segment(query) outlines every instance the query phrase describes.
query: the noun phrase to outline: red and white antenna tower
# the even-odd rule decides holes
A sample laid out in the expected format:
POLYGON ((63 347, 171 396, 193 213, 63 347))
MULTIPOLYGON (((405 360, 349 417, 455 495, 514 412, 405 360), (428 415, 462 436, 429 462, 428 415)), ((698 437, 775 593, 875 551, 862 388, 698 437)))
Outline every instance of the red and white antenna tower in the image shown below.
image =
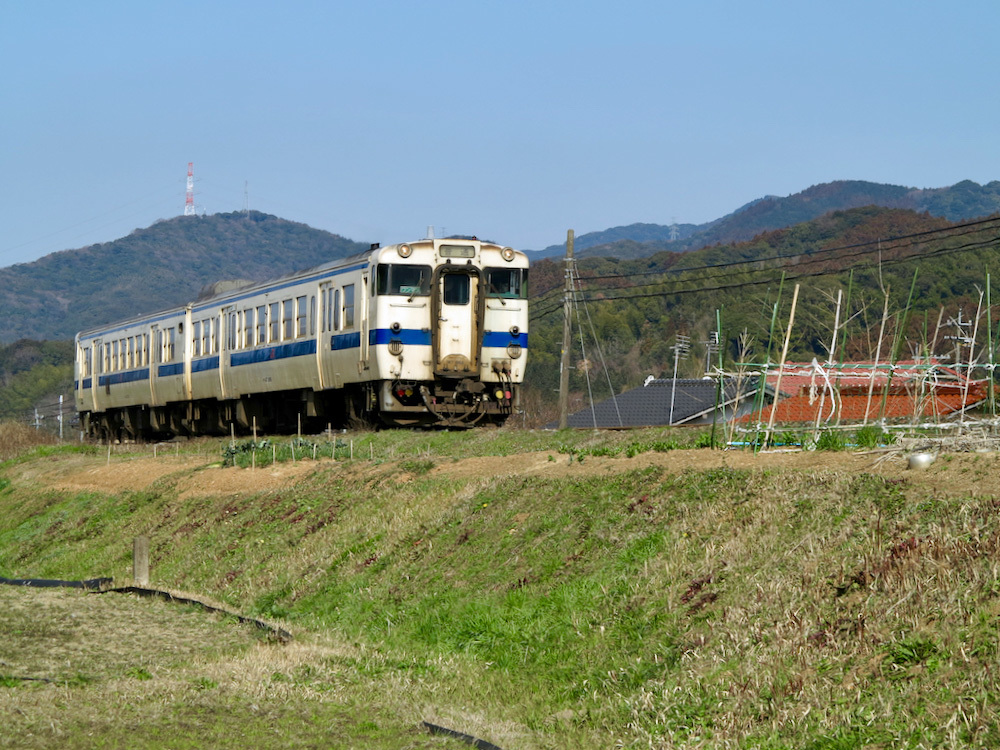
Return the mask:
POLYGON ((194 196, 193 162, 188 163, 186 196, 185 203, 184 215, 195 215, 194 196))

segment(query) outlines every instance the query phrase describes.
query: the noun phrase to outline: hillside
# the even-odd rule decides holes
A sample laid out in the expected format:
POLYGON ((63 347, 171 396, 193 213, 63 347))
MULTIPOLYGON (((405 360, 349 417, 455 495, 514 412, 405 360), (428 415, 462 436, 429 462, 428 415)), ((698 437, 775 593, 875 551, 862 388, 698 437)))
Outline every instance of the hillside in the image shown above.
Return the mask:
POLYGON ((458 729, 504 748, 993 747, 1000 739, 996 557, 999 542, 997 454, 944 454, 927 471, 909 471, 900 454, 718 452, 669 449, 691 433, 547 434, 500 430, 468 434, 399 432, 345 435, 337 462, 304 459, 254 470, 220 467, 223 442, 186 443, 166 451, 47 448, 0 466, 0 576, 78 579, 107 576, 128 584, 133 536, 150 536, 153 586, 183 591, 244 614, 268 619, 293 633, 292 644, 258 642, 234 620, 115 594, 96 596, 3 587, 0 626, 7 636, 0 671, 0 718, 22 747, 121 746, 456 748, 462 744, 428 735, 421 721, 458 729))
MULTIPOLYGON (((574 339, 585 338, 585 358, 575 340, 571 389, 577 393, 594 392, 596 400, 609 397, 608 379, 616 391, 639 385, 649 375, 672 375, 674 343, 678 334, 690 336, 693 347, 678 369, 682 377, 700 377, 706 369, 706 345, 721 318, 724 364, 775 360, 781 349, 794 283, 802 284, 797 316, 790 340, 789 360, 807 361, 828 356, 838 291, 844 296, 839 353, 849 359, 873 359, 877 350, 885 287, 889 294, 889 316, 883 340, 886 357, 894 343, 905 357, 920 351, 952 356, 954 328, 938 329, 934 323, 941 314, 943 326, 963 310, 966 321, 975 316, 983 290, 984 317, 987 273, 991 278, 991 302, 996 305, 1000 275, 1000 220, 964 226, 908 210, 865 207, 825 215, 819 219, 757 236, 753 241, 681 253, 664 252, 637 260, 588 257, 578 262, 581 301, 574 319, 574 339)), ((562 263, 546 258, 533 265, 532 351, 528 381, 544 393, 557 388, 562 332, 562 263)), ((977 352, 986 352, 989 329, 984 319, 977 330, 977 352)))
MULTIPOLYGON (((786 197, 768 196, 752 201, 728 215, 702 225, 685 224, 670 226, 651 224, 637 224, 584 234, 574 239, 575 253, 578 257, 604 256, 625 259, 643 258, 662 251, 681 252, 721 244, 732 244, 750 240, 760 233, 776 230, 817 219, 827 213, 868 206, 904 209, 957 222, 1000 213, 1000 180, 981 185, 967 180, 945 188, 921 189, 853 180, 820 184, 786 197)), ((564 255, 565 245, 548 246, 537 254, 539 258, 564 255)))
POLYGON ((184 216, 162 221, 116 241, 54 253, 33 262, 0 268, 0 302, 5 310, 0 320, 0 342, 7 343, 20 339, 71 339, 81 329, 191 301, 204 286, 226 279, 264 280, 366 250, 366 246, 333 234, 258 212, 184 216))

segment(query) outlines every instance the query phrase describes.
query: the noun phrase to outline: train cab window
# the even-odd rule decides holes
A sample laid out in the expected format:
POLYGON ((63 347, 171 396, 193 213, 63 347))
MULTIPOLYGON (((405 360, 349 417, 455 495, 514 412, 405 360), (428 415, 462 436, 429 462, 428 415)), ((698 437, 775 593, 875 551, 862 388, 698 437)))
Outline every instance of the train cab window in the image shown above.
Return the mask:
POLYGON ((486 278, 487 296, 496 298, 523 299, 527 297, 527 269, 513 268, 485 268, 486 278))
POLYGON ((343 286, 343 329, 353 328, 355 319, 355 288, 353 284, 343 286))
POLYGON ((451 273, 443 276, 443 302, 447 305, 467 305, 470 301, 470 277, 464 274, 459 274, 451 273))
POLYGON ((296 298, 295 305, 296 318, 295 319, 295 337, 304 337, 307 333, 307 296, 300 296, 296 298))
POLYGON ((426 265, 404 264, 379 264, 376 270, 375 289, 376 295, 404 295, 408 297, 421 296, 428 296, 430 291, 431 267, 426 265))
POLYGON ((294 326, 295 322, 294 303, 294 299, 285 299, 282 304, 283 324, 283 340, 291 340, 294 336, 294 326))
POLYGON ((256 308, 256 344, 262 344, 266 343, 267 320, 266 311, 267 313, 266 306, 261 305, 256 308))
POLYGON ((278 302, 274 302, 269 305, 269 342, 276 342, 280 340, 280 306, 278 302))

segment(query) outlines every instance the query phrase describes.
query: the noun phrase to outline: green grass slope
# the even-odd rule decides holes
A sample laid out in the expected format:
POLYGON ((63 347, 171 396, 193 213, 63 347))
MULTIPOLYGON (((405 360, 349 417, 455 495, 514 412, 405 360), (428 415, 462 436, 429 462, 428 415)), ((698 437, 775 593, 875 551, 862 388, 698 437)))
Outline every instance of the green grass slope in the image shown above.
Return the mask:
MULTIPOLYGON (((761 455, 678 448, 698 438, 651 431, 612 435, 533 433, 504 430, 467 433, 388 433, 342 436, 355 457, 290 462, 254 469, 217 467, 225 443, 204 443, 121 454, 100 449, 43 447, 0 467, 0 576, 128 579, 133 536, 150 535, 154 584, 210 596, 239 611, 276 621, 296 634, 299 651, 262 656, 255 683, 230 661, 199 662, 215 697, 196 725, 222 739, 233 722, 282 689, 286 746, 311 746, 308 715, 317 714, 346 747, 459 747, 454 741, 415 733, 422 719, 456 727, 507 748, 708 747, 813 748, 886 747, 994 747, 1000 744, 996 666, 1000 641, 1000 527, 996 455, 943 456, 927 472, 907 472, 902 462, 844 453, 761 455)), ((84 705, 106 747, 128 744, 106 701, 128 688, 100 676, 71 690, 58 712, 84 705)), ((164 733, 184 736, 191 717, 177 698, 161 704, 153 720, 164 733)), ((55 687, 19 684, 5 687, 23 703, 55 687)), ((148 688, 155 695, 169 693, 152 658, 148 688)), ((185 693, 205 700, 190 664, 185 693)), ((5 725, 23 726, 25 718, 0 707, 5 725)), ((175 746, 145 737, 143 747, 175 746)))

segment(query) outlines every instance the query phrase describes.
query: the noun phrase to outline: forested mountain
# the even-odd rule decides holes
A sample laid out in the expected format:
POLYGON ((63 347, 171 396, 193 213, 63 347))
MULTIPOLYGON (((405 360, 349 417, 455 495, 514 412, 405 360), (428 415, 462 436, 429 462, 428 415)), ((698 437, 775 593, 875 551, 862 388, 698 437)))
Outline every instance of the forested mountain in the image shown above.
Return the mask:
POLYGON ((226 279, 264 280, 366 250, 368 245, 259 212, 235 213, 206 216, 183 216, 165 220, 112 242, 54 253, 33 262, 0 268, 0 299, 4 312, 0 319, 0 343, 20 339, 71 339, 79 330, 194 300, 205 286, 226 279))
MULTIPOLYGON (((877 351, 886 293, 889 299, 882 351, 883 362, 894 350, 903 358, 926 352, 953 357, 956 336, 973 334, 971 325, 961 332, 948 324, 961 310, 965 321, 975 321, 989 273, 993 305, 1000 297, 1000 219, 959 224, 914 211, 870 206, 829 214, 812 221, 757 236, 753 241, 711 247, 685 253, 665 252, 634 260, 593 257, 578 260, 580 288, 574 323, 572 389, 602 398, 608 395, 608 380, 615 392, 638 385, 649 375, 671 376, 678 333, 691 338, 691 353, 680 362, 679 375, 699 378, 706 370, 707 343, 721 318, 724 365, 778 358, 794 284, 801 284, 789 355, 790 360, 826 359, 831 341, 838 290, 844 299, 840 319, 850 321, 840 333, 837 358, 872 359, 877 351)), ((545 394, 557 387, 561 345, 563 265, 559 259, 544 259, 533 264, 531 351, 527 380, 545 394)), ((984 314, 976 330, 978 351, 985 350, 987 336, 999 330, 995 319, 988 327, 984 314)))
MULTIPOLYGON (((762 232, 780 229, 816 219, 827 213, 872 205, 890 208, 901 208, 954 221, 961 221, 1000 213, 1000 180, 981 185, 966 180, 947 188, 920 189, 861 181, 837 181, 814 186, 787 197, 767 196, 748 203, 727 216, 702 225, 687 224, 668 226, 653 224, 635 224, 582 235, 574 240, 574 250, 578 257, 602 256, 622 258, 641 258, 663 251, 681 252, 719 244, 729 244, 750 240, 762 232)), ((547 247, 535 256, 540 258, 564 254, 565 246, 561 244, 547 247)))

